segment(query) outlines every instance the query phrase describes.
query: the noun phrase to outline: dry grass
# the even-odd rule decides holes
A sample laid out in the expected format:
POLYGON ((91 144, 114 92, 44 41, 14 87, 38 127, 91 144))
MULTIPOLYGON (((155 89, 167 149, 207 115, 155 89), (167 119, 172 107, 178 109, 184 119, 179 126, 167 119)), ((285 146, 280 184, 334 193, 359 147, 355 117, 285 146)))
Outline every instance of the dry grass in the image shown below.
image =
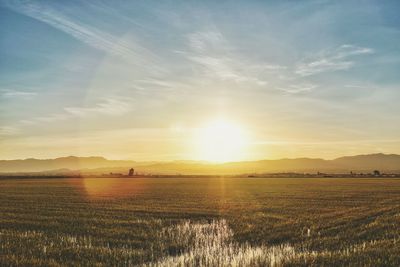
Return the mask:
POLYGON ((0 266, 223 266, 310 266, 400 266, 400 247, 398 243, 400 236, 400 180, 371 179, 209 179, 133 179, 115 182, 107 180, 107 186, 97 187, 89 192, 81 180, 60 179, 54 180, 0 180, 0 266))

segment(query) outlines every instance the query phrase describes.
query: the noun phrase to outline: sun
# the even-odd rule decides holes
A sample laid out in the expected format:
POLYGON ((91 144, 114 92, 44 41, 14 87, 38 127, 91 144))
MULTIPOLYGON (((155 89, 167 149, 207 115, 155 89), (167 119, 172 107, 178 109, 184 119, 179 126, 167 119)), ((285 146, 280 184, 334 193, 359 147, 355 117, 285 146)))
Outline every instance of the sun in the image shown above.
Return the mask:
POLYGON ((247 135, 243 129, 243 128, 231 121, 223 119, 217 119, 206 124, 198 129, 196 139, 195 137, 198 153, 198 158, 202 160, 217 162, 223 162, 241 160, 245 157, 245 150, 248 144, 248 140, 247 135))

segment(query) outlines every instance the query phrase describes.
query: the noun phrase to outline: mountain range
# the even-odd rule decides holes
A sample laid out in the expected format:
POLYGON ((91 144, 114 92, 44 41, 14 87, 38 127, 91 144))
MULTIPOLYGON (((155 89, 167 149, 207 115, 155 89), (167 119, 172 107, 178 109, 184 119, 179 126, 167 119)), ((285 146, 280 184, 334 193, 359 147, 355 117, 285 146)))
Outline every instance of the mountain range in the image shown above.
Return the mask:
POLYGON ((400 155, 394 154, 380 154, 372 154, 340 157, 332 160, 328 160, 315 158, 302 158, 235 162, 219 163, 214 163, 199 161, 180 161, 158 162, 141 162, 126 160, 111 160, 101 157, 77 157, 73 156, 50 159, 36 159, 32 158, 20 160, 0 160, 0 173, 18 173, 41 172, 62 173, 77 172, 85 174, 120 173, 126 174, 128 169, 132 167, 138 172, 144 173, 161 174, 232 174, 255 173, 298 172, 306 172, 310 173, 321 172, 333 173, 362 172, 368 173, 378 169, 382 172, 400 173, 400 155))

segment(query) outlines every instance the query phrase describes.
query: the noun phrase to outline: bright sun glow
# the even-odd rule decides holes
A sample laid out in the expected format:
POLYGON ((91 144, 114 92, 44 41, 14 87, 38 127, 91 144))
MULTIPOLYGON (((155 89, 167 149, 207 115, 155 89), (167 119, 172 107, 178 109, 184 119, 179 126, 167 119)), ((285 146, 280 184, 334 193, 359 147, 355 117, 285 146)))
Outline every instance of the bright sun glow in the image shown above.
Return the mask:
POLYGON ((197 134, 196 141, 198 148, 199 158, 203 160, 221 162, 241 160, 245 157, 244 153, 248 142, 247 137, 243 129, 237 125, 229 121, 220 119, 211 122, 200 128, 197 134))

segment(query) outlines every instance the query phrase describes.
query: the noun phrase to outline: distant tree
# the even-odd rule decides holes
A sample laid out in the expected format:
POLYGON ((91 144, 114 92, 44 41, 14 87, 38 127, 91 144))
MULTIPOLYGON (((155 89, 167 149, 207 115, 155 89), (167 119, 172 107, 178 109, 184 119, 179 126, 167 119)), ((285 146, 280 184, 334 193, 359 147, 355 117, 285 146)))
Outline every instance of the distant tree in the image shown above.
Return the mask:
POLYGON ((380 171, 379 170, 375 170, 373 171, 374 175, 375 176, 380 176, 380 171))

